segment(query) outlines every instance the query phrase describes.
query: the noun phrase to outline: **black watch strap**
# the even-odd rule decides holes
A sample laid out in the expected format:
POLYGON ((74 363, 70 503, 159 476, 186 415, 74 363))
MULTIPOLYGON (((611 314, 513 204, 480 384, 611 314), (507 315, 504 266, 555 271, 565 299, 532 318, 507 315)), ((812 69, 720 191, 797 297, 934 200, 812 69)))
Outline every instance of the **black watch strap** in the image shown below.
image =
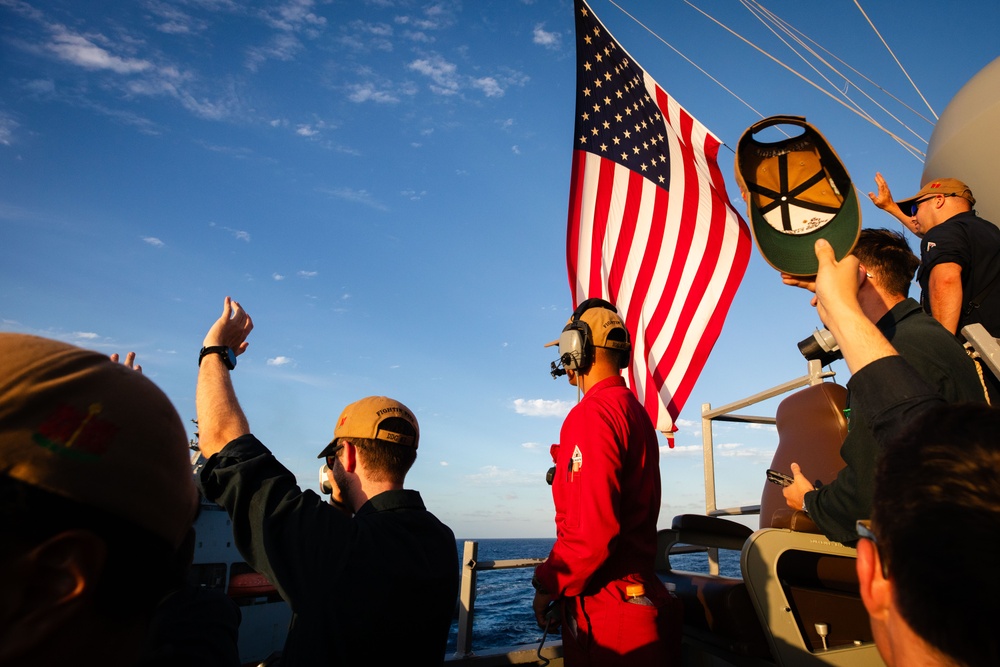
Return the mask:
POLYGON ((222 359, 225 366, 230 370, 234 370, 236 365, 235 355, 229 347, 225 346, 208 346, 201 348, 198 361, 199 368, 205 356, 211 354, 218 354, 222 359))

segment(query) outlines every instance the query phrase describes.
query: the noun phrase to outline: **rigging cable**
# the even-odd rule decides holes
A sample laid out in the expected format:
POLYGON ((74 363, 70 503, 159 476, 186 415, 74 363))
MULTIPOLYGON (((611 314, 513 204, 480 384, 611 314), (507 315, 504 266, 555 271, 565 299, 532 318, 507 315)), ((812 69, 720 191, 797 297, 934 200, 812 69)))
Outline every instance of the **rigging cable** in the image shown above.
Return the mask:
MULTIPOLYGON (((921 136, 856 84, 802 40, 807 40, 826 53, 874 85, 878 86, 862 75, 803 33, 789 24, 755 0, 740 0, 744 7, 781 41, 791 51, 796 55, 832 88, 837 90, 856 110, 856 112, 878 128, 885 130, 878 122, 854 100, 847 94, 851 86, 893 120, 926 145, 927 139, 921 136), (831 71, 844 80, 846 88, 842 90, 791 44, 775 30, 781 31, 831 71)), ((904 149, 920 161, 924 152, 914 150, 912 146, 903 142, 899 142, 904 149)), ((917 115, 924 118, 911 108, 907 107, 917 115)))
MULTIPOLYGON (((793 32, 812 44, 869 84, 930 125, 934 125, 935 121, 929 119, 906 102, 886 89, 814 40, 789 24, 755 0, 741 0, 745 3, 751 2, 773 22, 777 25, 781 25, 783 30, 789 34, 793 32)), ((797 37, 795 41, 800 41, 797 37)))
POLYGON ((910 82, 914 89, 927 106, 934 118, 938 121, 938 116, 907 72, 894 53, 867 15, 861 6, 858 0, 854 0, 856 5, 869 24, 878 36, 903 73, 910 82))
MULTIPOLYGON (((924 153, 879 123, 869 116, 848 104, 767 52, 687 0, 684 2, 728 32, 824 94, 884 132, 919 160, 924 153)), ((764 118, 763 114, 749 103, 727 87, 650 28, 626 10, 615 0, 607 1, 683 59, 756 114, 759 118, 764 118)), ((727 143, 721 142, 729 150, 735 152, 727 143)))
POLYGON ((722 28, 810 85, 820 92, 873 125, 887 134, 896 141, 905 147, 912 153, 923 155, 922 151, 889 130, 876 121, 862 113, 792 68, 730 28, 701 9, 688 0, 684 0, 685 3, 722 28))

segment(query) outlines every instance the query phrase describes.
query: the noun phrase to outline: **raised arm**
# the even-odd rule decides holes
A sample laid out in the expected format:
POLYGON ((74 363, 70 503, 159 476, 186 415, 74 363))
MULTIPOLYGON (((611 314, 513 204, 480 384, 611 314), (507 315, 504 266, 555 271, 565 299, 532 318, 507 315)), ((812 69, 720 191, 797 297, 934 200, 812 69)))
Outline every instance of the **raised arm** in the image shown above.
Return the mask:
POLYGON ((896 203, 892 196, 886 181, 880 173, 876 173, 875 178, 878 190, 877 193, 869 191, 868 195, 871 200, 877 207, 893 216, 911 232, 919 237, 923 235, 917 228, 913 220, 912 216, 907 215, 896 203))
MULTIPOLYGON (((207 459, 217 453, 230 441, 250 432, 248 421, 237 400, 231 379, 231 373, 220 353, 205 354, 200 363, 196 394, 196 403, 200 450, 207 459)), ((226 296, 222 315, 213 324, 206 335, 203 344, 206 348, 219 346, 228 347, 238 356, 248 348, 246 339, 253 327, 252 319, 242 308, 239 303, 226 296)))
POLYGON ((878 359, 898 354, 889 342, 863 312, 857 298, 858 288, 864 278, 858 259, 850 254, 838 263, 832 246, 825 240, 821 239, 816 242, 815 249, 819 267, 815 283, 816 296, 812 299, 822 321, 833 334, 852 374, 878 359))

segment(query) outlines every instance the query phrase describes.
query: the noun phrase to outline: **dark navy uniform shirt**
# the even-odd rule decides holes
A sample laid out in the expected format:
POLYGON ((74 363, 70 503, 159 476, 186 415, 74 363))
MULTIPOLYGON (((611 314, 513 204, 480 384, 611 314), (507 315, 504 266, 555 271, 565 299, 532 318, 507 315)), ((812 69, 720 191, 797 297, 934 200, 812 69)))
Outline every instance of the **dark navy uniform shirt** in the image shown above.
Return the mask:
POLYGON ((270 579, 294 612, 281 665, 338 665, 385 664, 440 665, 444 659, 447 638, 456 605, 458 586, 458 559, 454 533, 426 509, 418 492, 410 490, 387 491, 372 498, 350 518, 312 491, 299 489, 293 475, 251 434, 235 439, 207 462, 200 476, 205 495, 226 508, 232 519, 236 545, 250 566, 270 579))

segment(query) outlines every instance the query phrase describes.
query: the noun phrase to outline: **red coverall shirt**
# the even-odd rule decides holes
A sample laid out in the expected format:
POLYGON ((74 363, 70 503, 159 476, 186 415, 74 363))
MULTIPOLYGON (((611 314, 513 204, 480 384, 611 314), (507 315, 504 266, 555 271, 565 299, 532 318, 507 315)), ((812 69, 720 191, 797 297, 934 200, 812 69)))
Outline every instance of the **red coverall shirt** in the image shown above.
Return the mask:
MULTIPOLYGON (((619 626, 645 625, 656 641, 655 614, 645 624, 621 617, 639 610, 625 602, 625 584, 643 582, 647 596, 659 606, 666 594, 655 574, 656 525, 660 503, 659 453, 655 430, 645 410, 619 377, 611 377, 594 385, 571 411, 562 426, 559 445, 552 447, 556 468, 552 489, 556 513, 557 540, 547 560, 535 569, 542 590, 564 598, 564 611, 579 616, 572 621, 581 627, 575 642, 563 630, 564 646, 569 658, 572 644, 579 644, 579 649, 592 654, 595 643, 617 655, 629 652, 631 638, 621 636, 619 626)), ((650 642, 648 634, 640 642, 650 642)))

